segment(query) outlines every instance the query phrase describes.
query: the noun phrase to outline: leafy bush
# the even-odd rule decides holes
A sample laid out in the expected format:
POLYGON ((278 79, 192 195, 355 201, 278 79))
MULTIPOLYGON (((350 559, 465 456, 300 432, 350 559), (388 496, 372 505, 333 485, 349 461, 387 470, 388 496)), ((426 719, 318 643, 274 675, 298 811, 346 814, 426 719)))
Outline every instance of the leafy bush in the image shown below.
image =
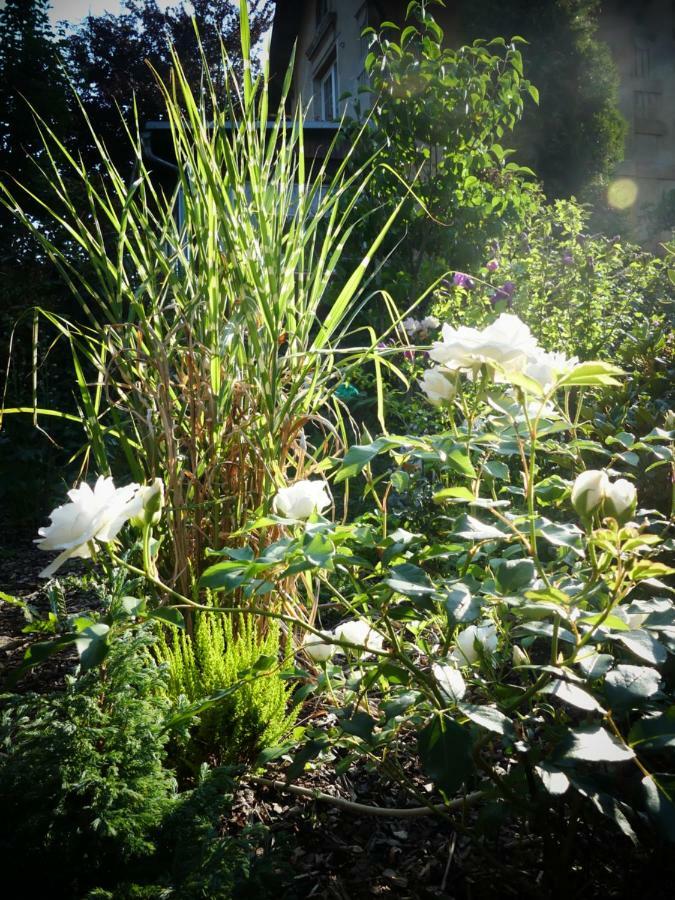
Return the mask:
POLYGON ((524 77, 519 38, 483 40, 453 50, 445 45, 443 31, 433 17, 431 2, 409 4, 404 28, 385 21, 379 34, 371 28, 372 44, 364 65, 369 76, 370 124, 358 147, 358 155, 375 153, 377 165, 360 202, 367 221, 356 234, 359 241, 371 230, 376 234, 401 197, 406 204, 384 243, 391 256, 384 260, 378 281, 392 293, 401 310, 447 270, 449 259, 458 267, 476 265, 483 242, 515 228, 538 195, 533 172, 515 163, 504 143, 521 119, 527 97, 537 100, 537 89, 524 77))
POLYGON ((40 695, 4 696, 2 720, 0 770, 0 800, 4 812, 0 826, 0 848, 4 878, 32 890, 38 887, 64 891, 67 897, 102 878, 115 877, 120 867, 130 867, 154 853, 156 832, 163 817, 173 807, 175 783, 171 772, 164 768, 165 720, 168 704, 163 691, 167 677, 149 654, 150 637, 144 632, 128 633, 113 644, 104 666, 75 679, 69 677, 64 691, 40 695))
POLYGON ((290 690, 276 669, 264 671, 265 667, 252 677, 251 672, 262 659, 266 665, 276 663, 279 655, 279 624, 271 620, 265 629, 260 629, 253 615, 234 616, 214 611, 196 614, 193 637, 184 632, 174 634, 172 645, 166 641, 157 648, 158 657, 168 665, 170 696, 176 701, 182 698, 199 707, 199 724, 194 728, 188 755, 195 759, 234 763, 251 760, 264 748, 277 744, 280 738, 292 728, 298 711, 287 712, 290 690), (220 692, 222 696, 210 705, 209 699, 220 692))
POLYGON ((660 331, 675 311, 675 293, 668 279, 665 262, 629 243, 586 232, 590 214, 587 208, 572 200, 543 204, 524 222, 523 227, 484 247, 482 266, 469 285, 449 283, 439 294, 434 313, 455 324, 482 324, 499 311, 508 310, 517 313, 532 329, 535 335, 549 347, 583 359, 599 357, 619 362, 630 362, 634 351, 629 335, 648 325, 655 332, 660 331))
MULTIPOLYGON (((288 522, 294 536, 257 557, 212 565, 202 579, 226 592, 235 577, 237 585, 284 578, 288 571, 304 570, 320 581, 325 607, 349 620, 331 631, 315 630, 304 651, 322 668, 313 685, 335 709, 333 722, 308 728, 287 773, 293 779, 316 757, 342 771, 361 760, 378 761, 384 773, 419 796, 410 773, 411 757, 438 790, 442 809, 450 815, 471 801, 499 811, 502 821, 527 818, 563 856, 546 855, 546 876, 553 880, 570 864, 580 817, 604 815, 631 841, 675 840, 672 764, 665 755, 672 738, 672 667, 675 609, 666 580, 675 573, 668 563, 673 510, 642 509, 633 480, 633 457, 675 462, 675 431, 658 428, 639 441, 620 431, 598 441, 593 421, 603 392, 618 390, 620 370, 607 362, 577 362, 541 347, 521 321, 507 313, 485 328, 448 329, 430 351, 434 378, 447 379, 442 402, 425 378, 421 387, 438 407, 443 430, 429 434, 386 435, 351 448, 338 464, 335 483, 365 477, 365 492, 380 510, 350 524, 334 524, 316 515, 308 523, 288 522), (415 473, 432 483, 435 511, 412 532, 390 514, 395 494, 419 494, 415 473), (392 459, 389 469, 372 470, 378 456, 392 459), (333 662, 337 653, 347 654, 347 666, 333 662)), ((264 520, 249 526, 258 534, 271 526, 264 520)))

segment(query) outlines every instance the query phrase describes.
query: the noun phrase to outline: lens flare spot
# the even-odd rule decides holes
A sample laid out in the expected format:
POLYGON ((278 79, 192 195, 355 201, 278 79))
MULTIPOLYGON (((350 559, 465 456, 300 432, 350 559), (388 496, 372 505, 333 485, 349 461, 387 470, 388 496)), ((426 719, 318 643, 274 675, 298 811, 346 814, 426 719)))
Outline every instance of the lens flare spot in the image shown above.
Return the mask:
POLYGON ((638 196, 638 187, 635 181, 629 178, 624 178, 615 179, 608 187, 607 196, 608 204, 615 209, 624 210, 634 205, 638 196))

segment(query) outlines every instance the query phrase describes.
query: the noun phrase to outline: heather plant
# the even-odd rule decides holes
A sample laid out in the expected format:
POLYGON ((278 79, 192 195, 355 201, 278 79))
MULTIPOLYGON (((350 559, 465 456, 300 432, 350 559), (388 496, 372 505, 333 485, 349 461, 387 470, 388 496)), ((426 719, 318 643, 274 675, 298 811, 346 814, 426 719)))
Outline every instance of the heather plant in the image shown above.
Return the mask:
POLYGON ((192 636, 183 631, 173 633, 173 641, 166 638, 157 646, 157 657, 166 664, 168 671, 168 692, 174 703, 187 703, 197 709, 198 723, 194 728, 186 754, 193 764, 205 759, 232 764, 251 761, 265 748, 276 745, 291 732, 297 716, 297 708, 289 711, 290 687, 278 671, 279 645, 279 624, 272 619, 262 630, 252 615, 229 616, 203 612, 197 615, 192 636), (223 699, 214 704, 211 699, 220 693, 223 699), (200 711, 202 701, 210 702, 200 711))

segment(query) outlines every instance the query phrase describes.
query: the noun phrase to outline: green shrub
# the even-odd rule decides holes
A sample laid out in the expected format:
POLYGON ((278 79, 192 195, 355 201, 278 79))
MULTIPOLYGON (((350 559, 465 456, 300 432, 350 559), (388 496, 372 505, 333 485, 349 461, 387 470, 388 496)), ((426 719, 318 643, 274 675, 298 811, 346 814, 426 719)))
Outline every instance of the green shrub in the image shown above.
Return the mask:
POLYGON ((528 219, 522 229, 513 231, 499 242, 489 242, 484 249, 484 265, 475 275, 472 289, 452 284, 439 293, 434 312, 442 320, 455 324, 483 325, 499 311, 513 311, 527 323, 537 337, 549 347, 585 359, 598 357, 628 364, 634 354, 629 335, 643 326, 651 324, 657 329, 674 313, 675 296, 662 261, 636 246, 618 239, 588 234, 589 210, 574 200, 541 205, 528 219))
POLYGON ((227 771, 221 768, 210 769, 204 766, 196 787, 180 796, 179 801, 165 819, 157 841, 158 851, 134 882, 120 881, 112 889, 98 888, 87 895, 87 900, 159 900, 169 895, 177 896, 185 900, 215 898, 256 899, 280 895, 289 898, 294 896, 289 885, 288 858, 277 838, 274 848, 268 837, 268 829, 261 824, 248 825, 230 834, 228 824, 235 784, 227 771), (283 878, 283 895, 280 886, 280 877, 283 878))
POLYGON ((113 644, 105 665, 67 683, 65 690, 48 694, 4 697, 1 733, 0 798, 3 814, 0 826, 0 859, 5 880, 19 879, 28 890, 44 887, 67 896, 109 877, 122 866, 128 869, 154 852, 154 832, 174 801, 175 782, 170 771, 162 767, 165 754, 163 729, 168 702, 162 689, 165 676, 147 651, 150 639, 146 633, 127 634, 113 644))
MULTIPOLYGON (((169 665, 169 694, 176 700, 183 698, 192 704, 233 686, 262 656, 276 659, 279 653, 279 625, 271 621, 263 635, 254 617, 241 614, 238 618, 214 612, 196 616, 193 638, 185 633, 175 634, 171 645, 166 642, 157 646, 158 656, 169 665)), ((212 759, 231 763, 251 760, 262 748, 274 745, 293 725, 297 712, 287 713, 289 689, 277 671, 268 671, 246 681, 240 688, 211 705, 200 714, 200 722, 193 730, 189 752, 196 760, 212 759)))

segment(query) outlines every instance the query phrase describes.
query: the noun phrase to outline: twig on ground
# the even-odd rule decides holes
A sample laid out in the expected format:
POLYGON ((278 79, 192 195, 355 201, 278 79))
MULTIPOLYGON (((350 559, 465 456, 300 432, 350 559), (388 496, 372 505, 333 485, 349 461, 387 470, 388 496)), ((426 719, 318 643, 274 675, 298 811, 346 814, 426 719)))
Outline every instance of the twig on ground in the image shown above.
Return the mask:
POLYGON ((359 803, 325 793, 318 790, 290 784, 280 780, 274 780, 256 776, 249 776, 251 782, 310 799, 326 802, 338 807, 356 813, 384 817, 411 818, 460 809, 468 805, 474 804, 481 800, 486 794, 482 791, 476 791, 443 804, 437 804, 428 806, 405 808, 390 808, 359 803))

